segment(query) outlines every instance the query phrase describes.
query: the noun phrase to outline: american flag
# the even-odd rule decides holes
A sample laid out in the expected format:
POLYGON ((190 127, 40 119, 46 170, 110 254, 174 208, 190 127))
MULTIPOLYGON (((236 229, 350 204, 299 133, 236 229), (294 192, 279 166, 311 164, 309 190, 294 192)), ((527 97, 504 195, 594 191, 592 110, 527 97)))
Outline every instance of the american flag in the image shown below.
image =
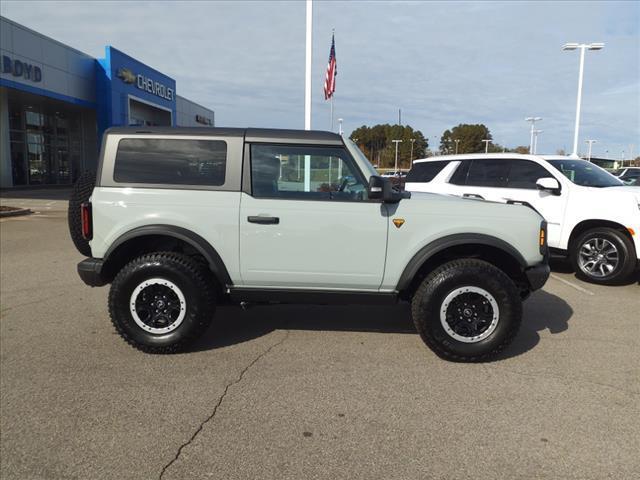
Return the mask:
POLYGON ((337 74, 336 58, 335 51, 335 42, 334 35, 332 35, 332 40, 328 64, 324 85, 324 90, 325 100, 330 99, 333 95, 335 91, 336 82, 335 78, 337 74))

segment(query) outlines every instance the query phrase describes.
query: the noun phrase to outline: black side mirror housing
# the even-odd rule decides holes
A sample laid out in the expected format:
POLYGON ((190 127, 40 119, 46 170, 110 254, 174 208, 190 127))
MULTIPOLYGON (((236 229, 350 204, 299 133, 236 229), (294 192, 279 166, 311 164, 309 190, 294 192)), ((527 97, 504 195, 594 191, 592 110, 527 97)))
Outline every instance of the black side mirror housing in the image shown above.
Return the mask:
POLYGON ((395 189, 390 179, 380 176, 374 175, 370 177, 368 191, 368 198, 375 200, 382 200, 383 203, 398 203, 400 200, 411 197, 411 192, 402 191, 395 189))

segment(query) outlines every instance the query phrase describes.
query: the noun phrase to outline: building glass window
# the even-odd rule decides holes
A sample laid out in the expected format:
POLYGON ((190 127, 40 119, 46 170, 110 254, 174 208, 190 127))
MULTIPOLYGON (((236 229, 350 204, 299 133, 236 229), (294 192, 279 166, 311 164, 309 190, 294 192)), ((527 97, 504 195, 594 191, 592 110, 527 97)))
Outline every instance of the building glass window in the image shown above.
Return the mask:
POLYGON ((13 185, 70 184, 74 178, 78 176, 82 163, 82 135, 81 126, 82 112, 75 110, 66 110, 63 105, 45 101, 32 103, 28 106, 19 101, 12 102, 10 98, 9 105, 9 128, 13 185))
POLYGON ((11 161, 12 167, 13 185, 18 186, 23 185, 27 185, 28 181, 27 174, 27 170, 25 154, 25 146, 24 142, 11 142, 10 148, 11 150, 11 161))

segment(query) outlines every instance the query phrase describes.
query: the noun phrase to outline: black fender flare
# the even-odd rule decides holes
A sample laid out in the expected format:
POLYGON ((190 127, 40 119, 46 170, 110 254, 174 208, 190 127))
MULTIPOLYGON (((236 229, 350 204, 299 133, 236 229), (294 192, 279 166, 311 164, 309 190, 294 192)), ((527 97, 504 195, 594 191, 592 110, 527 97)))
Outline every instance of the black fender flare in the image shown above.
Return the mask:
POLYGON ((501 239, 489 235, 472 233, 463 233, 446 236, 436 240, 424 246, 414 255, 406 266, 401 275, 397 285, 396 290, 400 292, 408 288, 417 273, 425 262, 435 255, 448 248, 455 246, 469 244, 478 244, 493 247, 501 250, 516 260, 523 270, 527 267, 527 262, 519 251, 507 242, 501 239))
POLYGON ((121 235, 108 249, 103 258, 103 262, 106 264, 111 254, 115 252, 119 246, 130 240, 144 236, 155 235, 169 236, 185 242, 190 245, 205 258, 211 270, 223 286, 233 284, 227 269, 222 259, 216 250, 209 242, 199 235, 187 229, 171 225, 166 225, 158 224, 156 225, 147 225, 135 228, 121 235))

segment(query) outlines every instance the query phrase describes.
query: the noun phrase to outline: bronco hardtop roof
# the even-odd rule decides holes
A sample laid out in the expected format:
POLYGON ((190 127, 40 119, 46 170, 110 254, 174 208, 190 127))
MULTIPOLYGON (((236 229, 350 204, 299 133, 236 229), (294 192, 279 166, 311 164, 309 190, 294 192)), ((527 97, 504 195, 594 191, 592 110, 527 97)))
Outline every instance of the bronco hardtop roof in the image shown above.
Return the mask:
POLYGON ((326 131, 310 131, 304 130, 282 129, 238 128, 203 127, 152 127, 134 126, 132 127, 113 127, 106 130, 104 134, 127 135, 145 134, 160 135, 192 135, 236 137, 245 137, 246 141, 254 142, 277 143, 286 142, 337 145, 342 145, 342 137, 338 134, 326 131))

